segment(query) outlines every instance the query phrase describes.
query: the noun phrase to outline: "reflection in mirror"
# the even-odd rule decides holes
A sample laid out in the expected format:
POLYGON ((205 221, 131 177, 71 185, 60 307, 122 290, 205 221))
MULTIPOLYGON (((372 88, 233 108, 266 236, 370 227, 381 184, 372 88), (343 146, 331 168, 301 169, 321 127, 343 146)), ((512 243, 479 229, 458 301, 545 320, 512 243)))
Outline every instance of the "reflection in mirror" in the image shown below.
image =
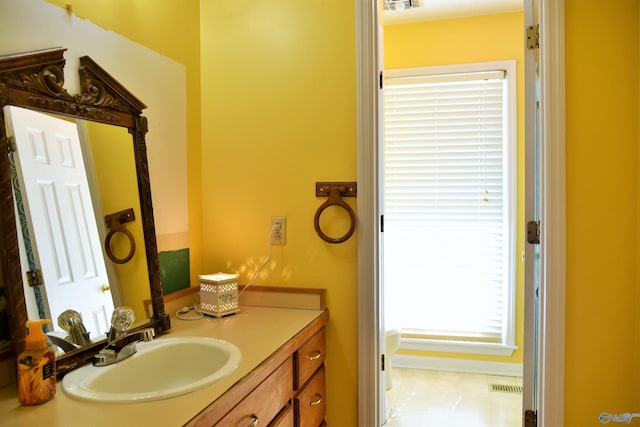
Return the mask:
MULTIPOLYGON (((149 285, 131 305, 136 306, 148 294, 151 299, 151 316, 142 324, 136 325, 135 329, 153 327, 158 333, 170 329, 170 318, 165 314, 151 195, 145 137, 148 130, 146 118, 140 114, 147 107, 89 57, 80 57, 80 85, 82 93, 73 96, 64 89, 64 48, 54 48, 30 53, 0 56, 0 145, 9 146, 6 133, 5 106, 16 106, 49 114, 56 114, 73 119, 81 119, 92 123, 86 126, 87 144, 93 153, 102 150, 121 153, 111 157, 116 161, 101 171, 95 155, 86 157, 92 159, 94 193, 99 195, 100 206, 92 215, 77 206, 95 206, 96 199, 85 204, 77 203, 83 193, 71 187, 68 205, 74 207, 64 213, 74 218, 76 227, 81 228, 95 218, 111 212, 99 212, 109 208, 103 199, 106 188, 119 178, 131 175, 125 171, 127 162, 134 165, 135 178, 125 186, 114 186, 118 200, 129 190, 137 195, 138 206, 128 203, 127 208, 138 209, 135 224, 144 243, 136 253, 137 261, 121 265, 122 270, 113 269, 118 280, 120 302, 125 303, 126 290, 137 288, 125 282, 124 277, 130 275, 134 263, 145 268, 146 280, 133 279, 136 285, 145 283, 149 285), (113 126, 126 129, 130 137, 120 150, 116 138, 108 137, 106 141, 92 140, 91 133, 100 133, 100 126, 93 127, 94 122, 103 123, 108 134, 113 126)), ((24 348, 26 330, 24 326, 28 316, 27 312, 19 246, 20 234, 16 225, 16 209, 9 156, 0 156, 0 254, 0 310, 0 319, 7 318, 13 353, 18 355, 24 348), (2 295, 6 298, 6 309, 3 313, 2 295)), ((42 210, 55 217, 47 223, 58 228, 56 234, 49 230, 48 256, 58 257, 64 255, 64 262, 54 259, 54 277, 64 277, 62 266, 66 268, 66 278, 72 270, 69 259, 72 255, 60 241, 61 236, 71 240, 60 224, 63 216, 53 184, 45 190, 37 190, 46 202, 42 210)), ((61 375, 85 363, 106 343, 103 339, 60 356, 57 361, 57 372, 61 375)), ((75 230, 83 244, 89 241, 88 230, 75 230)), ((99 286, 100 292, 114 294, 107 282, 99 286)), ((65 147, 64 159, 73 158, 73 150, 65 147)), ((108 322, 101 318, 97 332, 101 332, 108 322)), ((48 298, 47 302, 53 318, 53 299, 48 298)), ((99 217, 95 224, 99 230, 105 225, 99 217)), ((119 243, 115 241, 113 250, 117 252, 119 243)), ((102 254, 102 246, 92 253, 102 254)), ((85 323, 92 315, 82 315, 85 323)), ((34 229, 36 222, 31 218, 34 229)))
MULTIPOLYGON (((77 120, 82 142, 88 142, 83 150, 91 163, 87 167, 90 176, 93 171, 93 178, 89 180, 93 187, 91 192, 94 197, 94 204, 98 218, 103 252, 108 231, 106 227, 105 216, 128 209, 133 209, 134 220, 123 225, 130 232, 135 243, 135 251, 131 260, 123 264, 113 262, 104 253, 104 259, 110 274, 111 291, 116 306, 128 306, 133 309, 136 319, 145 319, 145 308, 143 302, 151 298, 149 276, 147 267, 144 231, 141 222, 142 218, 134 152, 131 148, 131 136, 124 129, 99 123, 77 120)), ((124 259, 132 246, 128 238, 124 233, 115 233, 110 240, 111 251, 119 259, 124 259)))
POLYGON ((34 304, 27 304, 28 317, 32 319, 45 318, 52 319, 55 326, 60 324, 59 316, 70 308, 80 313, 89 334, 95 338, 107 332, 107 314, 113 311, 113 303, 110 293, 100 291, 101 286, 108 283, 92 201, 78 134, 75 123, 30 110, 9 106, 4 108, 8 134, 13 138, 12 151, 9 155, 11 163, 18 225, 22 231, 18 235, 22 273, 30 280, 25 280, 25 301, 30 302, 32 292, 34 304))
MULTIPOLYGON (((136 318, 144 319, 143 301, 150 298, 143 244, 139 245, 128 265, 116 265, 103 255, 106 235, 104 213, 120 211, 126 207, 133 209, 135 217, 141 218, 134 158, 129 134, 122 128, 31 111, 16 107, 5 107, 8 134, 14 137, 16 151, 11 154, 17 220, 23 277, 39 277, 43 282, 34 286, 25 281, 25 299, 29 319, 48 318, 53 320, 54 328, 49 334, 54 344, 66 352, 75 349, 56 338, 65 338, 80 347, 89 342, 82 338, 86 332, 94 341, 102 339, 108 331, 113 308, 124 304, 136 308, 136 318), (65 328, 59 317, 62 312, 78 312, 83 322, 77 328, 65 328)), ((110 241, 110 248, 115 254, 126 253, 131 243, 118 232, 110 241)), ((139 222, 129 222, 126 227, 135 243, 145 239, 139 222)))

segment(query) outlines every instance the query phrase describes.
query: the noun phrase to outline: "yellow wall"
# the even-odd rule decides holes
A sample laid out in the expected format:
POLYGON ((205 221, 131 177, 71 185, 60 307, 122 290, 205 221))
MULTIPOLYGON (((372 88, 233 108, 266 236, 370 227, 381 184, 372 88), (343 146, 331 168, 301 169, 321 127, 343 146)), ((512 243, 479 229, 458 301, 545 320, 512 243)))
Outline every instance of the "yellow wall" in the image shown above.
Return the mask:
POLYGON ((287 245, 273 248, 273 259, 255 283, 328 289, 327 303, 331 318, 328 329, 328 385, 327 422, 331 425, 356 426, 357 374, 356 251, 355 236, 343 244, 333 245, 324 242, 314 233, 313 220, 315 211, 324 200, 315 197, 315 181, 356 181, 355 10, 341 1, 255 0, 238 6, 235 2, 201 2, 202 122, 203 273, 227 271, 241 273, 241 283, 246 282, 267 255, 271 216, 287 216, 287 245))
POLYGON ((638 392, 638 297, 638 165, 638 2, 634 0, 607 2, 592 0, 566 0, 566 52, 567 148, 567 231, 566 392, 566 426, 597 425, 597 416, 601 411, 618 412, 637 412, 640 407, 638 392))
POLYGON ((507 363, 523 363, 523 351, 524 299, 523 295, 524 279, 524 265, 520 256, 524 249, 524 76, 524 49, 522 39, 523 13, 506 14, 398 25, 389 25, 384 27, 384 69, 390 69, 509 60, 516 60, 517 88, 517 193, 516 285, 516 344, 518 348, 511 357, 504 357, 421 352, 417 351, 402 351, 406 354, 485 360, 507 363))

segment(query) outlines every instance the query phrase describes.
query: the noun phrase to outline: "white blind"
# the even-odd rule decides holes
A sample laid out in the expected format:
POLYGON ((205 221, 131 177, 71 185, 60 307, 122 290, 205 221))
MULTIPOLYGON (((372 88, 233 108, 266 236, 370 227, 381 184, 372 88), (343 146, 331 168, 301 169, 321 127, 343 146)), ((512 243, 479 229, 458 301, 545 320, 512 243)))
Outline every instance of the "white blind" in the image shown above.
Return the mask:
POLYGON ((384 95, 384 279, 387 319, 406 333, 439 338, 502 342, 506 333, 509 266, 509 201, 505 194, 506 183, 505 147, 508 142, 505 71, 472 73, 386 79, 384 95))

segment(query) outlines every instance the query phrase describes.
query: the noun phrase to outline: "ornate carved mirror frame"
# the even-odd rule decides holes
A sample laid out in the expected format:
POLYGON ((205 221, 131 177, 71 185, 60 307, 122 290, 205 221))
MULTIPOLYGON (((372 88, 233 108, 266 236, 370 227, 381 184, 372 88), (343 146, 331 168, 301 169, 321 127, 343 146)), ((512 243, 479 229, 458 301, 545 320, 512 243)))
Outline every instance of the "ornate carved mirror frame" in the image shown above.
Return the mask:
MULTIPOLYGON (((148 323, 139 327, 154 327, 158 333, 170 329, 170 317, 165 313, 155 229, 145 138, 147 131, 147 119, 140 114, 146 106, 91 59, 87 56, 81 57, 79 73, 82 94, 70 95, 64 88, 64 47, 0 57, 0 147, 8 147, 3 107, 9 105, 127 128, 132 138, 140 203, 142 227, 144 236, 153 314, 148 323)), ((4 286, 8 307, 9 326, 14 354, 18 354, 24 349, 27 315, 21 269, 9 159, 6 154, 0 156, 0 279, 4 286)), ((105 344, 101 341, 57 358, 57 374, 61 375, 85 363, 105 344)))

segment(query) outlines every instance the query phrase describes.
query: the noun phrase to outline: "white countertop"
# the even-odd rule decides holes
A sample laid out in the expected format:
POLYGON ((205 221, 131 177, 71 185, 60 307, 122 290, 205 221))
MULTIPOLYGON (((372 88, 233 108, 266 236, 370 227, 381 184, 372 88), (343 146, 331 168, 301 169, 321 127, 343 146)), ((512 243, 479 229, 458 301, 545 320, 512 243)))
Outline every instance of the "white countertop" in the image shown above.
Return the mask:
POLYGON ((323 310, 258 307, 243 307, 238 314, 220 319, 208 317, 193 321, 179 320, 171 313, 171 330, 155 339, 171 336, 197 336, 218 338, 235 344, 242 353, 242 359, 238 368, 230 375, 205 388, 177 397, 157 401, 120 404, 94 403, 76 400, 65 394, 59 381, 56 395, 52 400, 36 406, 21 406, 18 401, 16 383, 0 389, 0 426, 93 426, 182 426, 273 353, 321 314, 323 310))

